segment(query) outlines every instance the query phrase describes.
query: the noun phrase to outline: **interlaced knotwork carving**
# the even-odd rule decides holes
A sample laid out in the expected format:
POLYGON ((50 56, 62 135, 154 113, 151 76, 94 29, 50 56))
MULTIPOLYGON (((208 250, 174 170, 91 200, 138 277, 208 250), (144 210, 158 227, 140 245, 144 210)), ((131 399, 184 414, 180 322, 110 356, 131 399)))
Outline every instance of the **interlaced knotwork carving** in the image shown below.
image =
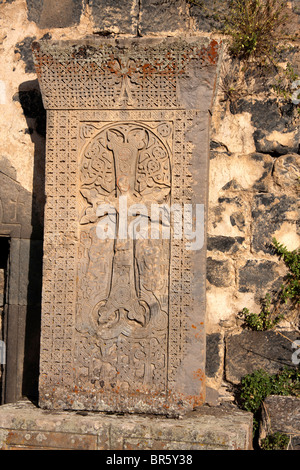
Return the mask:
POLYGON ((121 109, 125 108, 136 109, 166 109, 179 107, 177 92, 177 78, 184 75, 191 61, 196 60, 198 64, 204 67, 216 64, 217 56, 217 43, 213 40, 208 47, 195 42, 187 43, 183 49, 181 41, 174 40, 172 45, 163 42, 152 46, 141 47, 141 39, 130 48, 126 47, 115 48, 115 43, 108 40, 99 47, 95 47, 91 44, 74 45, 70 43, 61 47, 59 43, 54 47, 45 46, 41 49, 39 44, 34 44, 34 58, 37 72, 39 77, 43 76, 42 85, 43 100, 46 108, 77 109, 121 109))

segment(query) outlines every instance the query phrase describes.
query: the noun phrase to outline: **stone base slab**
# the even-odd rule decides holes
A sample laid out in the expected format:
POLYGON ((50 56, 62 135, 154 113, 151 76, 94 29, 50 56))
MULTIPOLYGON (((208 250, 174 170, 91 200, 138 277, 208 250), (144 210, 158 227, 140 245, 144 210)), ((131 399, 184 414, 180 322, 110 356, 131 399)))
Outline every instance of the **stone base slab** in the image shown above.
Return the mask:
POLYGON ((240 410, 232 406, 223 406, 213 407, 203 406, 199 410, 191 412, 182 418, 173 419, 152 415, 112 415, 99 412, 51 411, 39 409, 29 401, 22 401, 15 404, 8 404, 0 406, 0 450, 7 450, 115 450, 209 450, 252 450, 252 414, 240 410))
POLYGON ((283 396, 271 395, 266 398, 263 404, 262 411, 262 418, 260 423, 259 440, 261 446, 263 439, 277 432, 289 436, 290 441, 286 450, 300 450, 300 398, 293 396, 283 396))

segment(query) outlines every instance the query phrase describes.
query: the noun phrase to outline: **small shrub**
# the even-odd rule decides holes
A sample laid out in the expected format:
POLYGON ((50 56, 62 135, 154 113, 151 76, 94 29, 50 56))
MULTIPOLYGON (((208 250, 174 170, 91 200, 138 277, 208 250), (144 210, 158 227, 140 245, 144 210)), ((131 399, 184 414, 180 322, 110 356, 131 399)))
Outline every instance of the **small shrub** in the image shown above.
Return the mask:
POLYGON ((288 445, 290 440, 289 436, 283 433, 276 432, 274 433, 269 435, 262 439, 261 442, 260 446, 262 450, 287 450, 288 445))
POLYGON ((234 110, 236 108, 236 104, 237 100, 241 98, 245 93, 245 84, 242 78, 240 61, 236 60, 233 60, 229 63, 225 61, 222 64, 220 78, 220 89, 223 95, 223 99, 220 101, 229 101, 234 110))
POLYGON ((296 113, 298 113, 298 119, 300 115, 300 77, 295 71, 291 63, 287 63, 286 68, 279 67, 279 71, 276 77, 272 80, 271 87, 277 95, 279 100, 284 104, 286 103, 290 104, 291 102, 295 107, 296 113))
POLYGON ((280 243, 273 237, 273 244, 275 248, 277 255, 282 259, 289 270, 289 272, 287 275, 287 281, 285 285, 282 285, 281 297, 286 303, 289 299, 292 304, 296 305, 300 303, 300 247, 296 250, 290 251, 284 245, 280 243))
POLYGON ((258 62, 263 63, 272 62, 278 40, 278 33, 286 18, 286 0, 232 0, 229 14, 226 19, 225 33, 229 34, 232 40, 230 47, 230 51, 233 56, 245 60, 255 58, 258 62))
POLYGON ((291 395, 299 397, 300 395, 300 370, 295 368, 287 368, 287 367, 278 373, 270 376, 271 386, 271 394, 276 395, 286 396, 291 395))
POLYGON ((277 296, 277 299, 272 302, 271 294, 267 293, 261 303, 261 310, 258 314, 250 312, 248 308, 244 307, 241 313, 245 322, 245 326, 256 331, 265 331, 271 329, 279 323, 286 316, 282 313, 277 313, 281 302, 285 303, 290 302, 291 307, 294 308, 299 305, 300 301, 300 249, 289 251, 287 247, 277 241, 276 238, 272 238, 274 251, 284 262, 289 271, 286 277, 285 284, 282 284, 281 289, 277 296))
POLYGON ((262 369, 256 370, 252 374, 248 374, 241 379, 241 397, 243 409, 255 413, 260 407, 265 398, 270 395, 277 395, 286 396, 291 395, 299 397, 300 395, 300 370, 295 368, 286 368, 275 374, 270 374, 262 369))
POLYGON ((271 329, 281 321, 285 316, 282 314, 274 314, 271 308, 271 298, 270 294, 266 294, 264 299, 261 300, 261 304, 262 306, 261 310, 258 314, 250 312, 247 308, 243 308, 242 313, 244 317, 246 325, 251 329, 257 331, 265 331, 271 329))
POLYGON ((281 71, 276 78, 271 86, 278 96, 282 97, 286 102, 290 102, 293 94, 293 84, 299 79, 299 75, 295 71, 291 63, 287 63, 286 68, 281 71))
POLYGON ((258 411, 262 403, 266 397, 272 393, 272 385, 270 376, 265 370, 260 369, 255 371, 251 374, 247 374, 241 381, 241 391, 242 407, 247 411, 254 413, 258 411))
POLYGON ((254 433, 258 430, 260 410, 263 402, 268 395, 277 395, 286 396, 291 395, 300 397, 300 370, 295 368, 286 368, 276 374, 270 374, 262 369, 257 370, 252 373, 245 376, 241 379, 240 393, 241 407, 245 410, 253 413, 253 429, 254 433))

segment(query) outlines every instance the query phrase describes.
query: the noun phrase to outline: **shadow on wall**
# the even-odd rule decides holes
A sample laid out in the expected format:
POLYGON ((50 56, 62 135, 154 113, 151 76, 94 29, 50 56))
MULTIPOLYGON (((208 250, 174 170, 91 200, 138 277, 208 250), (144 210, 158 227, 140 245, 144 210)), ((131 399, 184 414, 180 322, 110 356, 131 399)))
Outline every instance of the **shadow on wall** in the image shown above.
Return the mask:
POLYGON ((38 388, 41 322, 41 302, 42 278, 43 234, 44 206, 45 202, 45 162, 46 112, 43 105, 38 80, 23 82, 19 87, 19 100, 23 110, 27 123, 29 133, 34 144, 34 156, 33 179, 32 202, 31 218, 32 232, 30 247, 27 300, 27 308, 25 338, 24 368, 22 386, 22 394, 34 400, 38 400, 38 388))
POLYGON ((43 242, 43 218, 45 197, 44 192, 45 136, 46 113, 43 107, 37 80, 22 83, 17 94, 12 99, 21 103, 27 126, 25 133, 30 134, 34 147, 33 189, 31 193, 21 186, 17 181, 16 171, 7 158, 3 157, 0 161, 0 198, 1 206, 0 237, 9 237, 10 241, 6 296, 6 305, 3 326, 7 353, 3 388, 1 399, 2 403, 15 402, 24 396, 35 402, 38 398, 39 354, 41 310, 42 266, 43 242))

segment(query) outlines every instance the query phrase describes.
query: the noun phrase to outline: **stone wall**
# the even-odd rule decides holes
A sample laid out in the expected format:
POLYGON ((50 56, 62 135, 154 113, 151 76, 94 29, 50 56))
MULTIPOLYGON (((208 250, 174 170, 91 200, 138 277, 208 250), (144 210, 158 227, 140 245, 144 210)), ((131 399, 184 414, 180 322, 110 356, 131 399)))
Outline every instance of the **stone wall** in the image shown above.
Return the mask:
MULTIPOLYGON (((208 384, 214 397, 222 396, 228 356, 226 345, 231 337, 239 335, 243 330, 239 314, 244 306, 258 313, 260 299, 266 292, 277 291, 286 272, 284 265, 271 251, 270 246, 273 235, 291 250, 299 247, 297 186, 299 175, 299 115, 294 104, 278 95, 272 86, 277 81, 273 73, 267 80, 256 71, 241 72, 239 65, 228 56, 225 46, 223 63, 220 72, 218 92, 212 112, 209 213, 207 225, 208 240, 207 275, 207 368, 208 384)), ((222 36, 217 30, 222 13, 226 10, 227 2, 214 1, 188 2, 184 0, 50 0, 1 0, 0 5, 0 51, 2 64, 0 74, 0 171, 11 175, 18 184, 33 196, 37 218, 42 222, 44 199, 45 115, 31 53, 31 42, 43 38, 56 40, 79 39, 88 36, 181 36, 187 34, 222 36)), ((288 2, 291 18, 286 27, 292 38, 281 54, 281 63, 283 70, 289 61, 300 76, 300 61, 299 40, 300 12, 299 1, 288 2)), ((290 321, 282 323, 282 331, 294 331, 297 322, 293 316, 290 321)), ((235 384, 239 379, 230 379, 235 384)), ((290 348, 290 343, 282 347, 290 348)))

